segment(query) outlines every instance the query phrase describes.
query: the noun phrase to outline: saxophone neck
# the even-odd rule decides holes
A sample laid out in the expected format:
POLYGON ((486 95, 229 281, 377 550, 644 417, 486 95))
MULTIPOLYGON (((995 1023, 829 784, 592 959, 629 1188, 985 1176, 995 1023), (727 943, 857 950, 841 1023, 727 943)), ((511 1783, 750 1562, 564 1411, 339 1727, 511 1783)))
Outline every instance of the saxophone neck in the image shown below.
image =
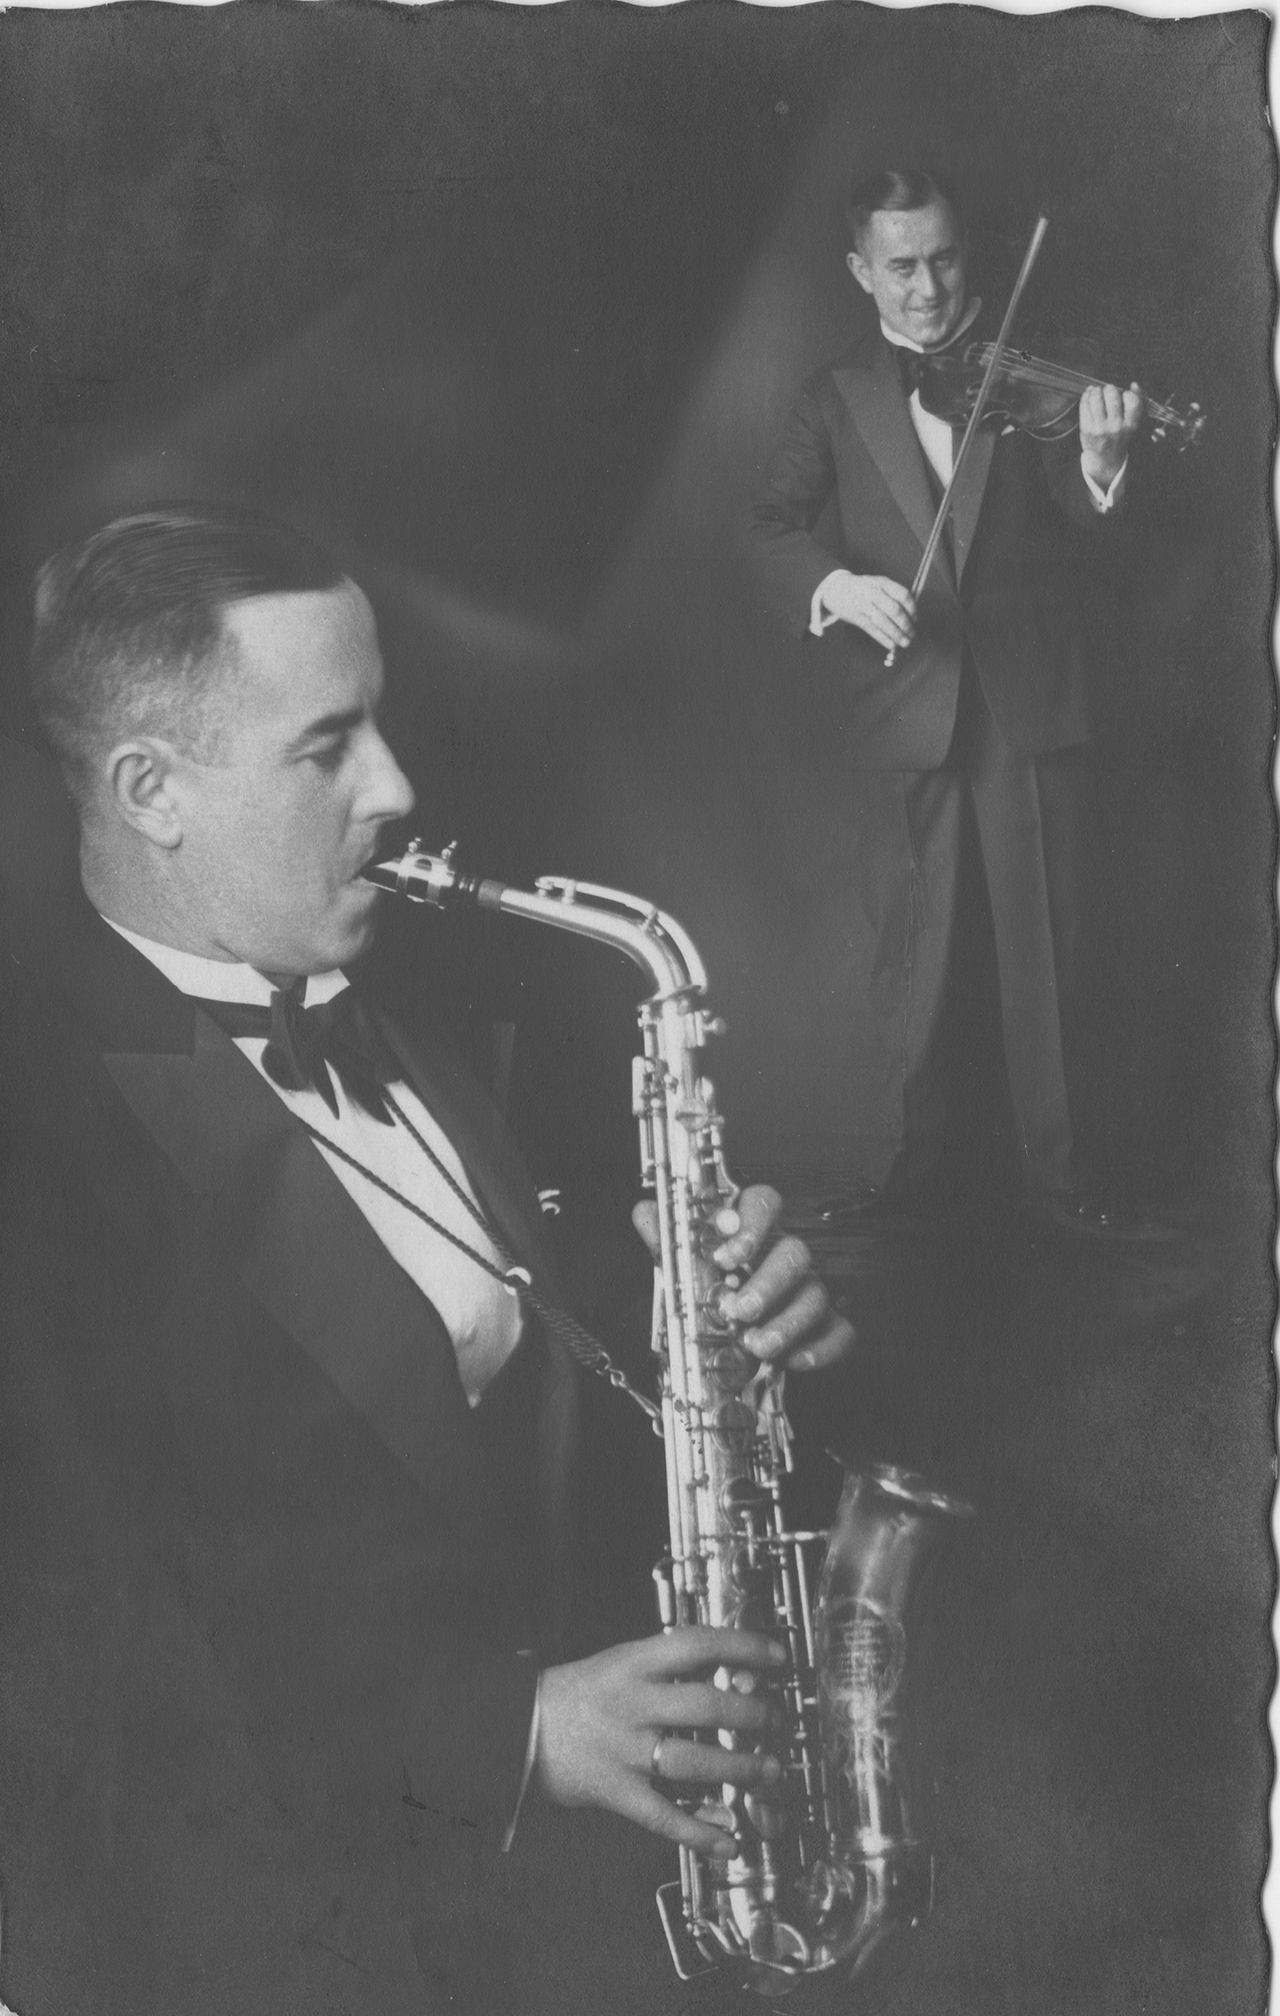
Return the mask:
POLYGON ((642 898, 594 883, 553 876, 541 877, 531 892, 491 879, 472 876, 458 866, 453 844, 440 855, 429 854, 416 839, 401 856, 367 866, 363 876, 379 887, 413 901, 444 909, 467 905, 551 927, 613 946, 639 966, 649 980, 654 1004, 674 1003, 696 1016, 699 1042, 717 1031, 697 1006, 706 991, 707 977, 703 961, 687 931, 676 920, 642 898))

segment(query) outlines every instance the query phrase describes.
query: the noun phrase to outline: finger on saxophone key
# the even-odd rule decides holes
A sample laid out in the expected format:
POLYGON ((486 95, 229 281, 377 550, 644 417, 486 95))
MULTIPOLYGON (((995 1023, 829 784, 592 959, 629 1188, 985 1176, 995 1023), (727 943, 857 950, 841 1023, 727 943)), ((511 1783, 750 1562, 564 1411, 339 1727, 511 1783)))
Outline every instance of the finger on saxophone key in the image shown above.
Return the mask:
POLYGON ((725 1271, 748 1265, 768 1242, 779 1223, 784 1201, 776 1190, 766 1185, 753 1185, 743 1189, 734 1206, 724 1206, 715 1215, 712 1226, 725 1242, 714 1250, 711 1256, 716 1266, 725 1271))

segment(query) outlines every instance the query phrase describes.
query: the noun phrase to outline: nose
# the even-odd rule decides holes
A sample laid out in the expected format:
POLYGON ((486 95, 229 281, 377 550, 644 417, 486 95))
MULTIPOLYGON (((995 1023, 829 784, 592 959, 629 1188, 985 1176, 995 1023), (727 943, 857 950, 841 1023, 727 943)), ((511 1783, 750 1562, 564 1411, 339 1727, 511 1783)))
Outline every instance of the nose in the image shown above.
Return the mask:
POLYGON ((922 265, 918 272, 917 283, 918 294, 926 301, 935 302, 942 297, 943 289, 939 277, 929 265, 922 265))
POLYGON ((374 728, 369 750, 368 770, 362 795, 361 814, 370 821, 387 821, 406 816, 412 810, 415 800, 414 790, 379 731, 374 728))

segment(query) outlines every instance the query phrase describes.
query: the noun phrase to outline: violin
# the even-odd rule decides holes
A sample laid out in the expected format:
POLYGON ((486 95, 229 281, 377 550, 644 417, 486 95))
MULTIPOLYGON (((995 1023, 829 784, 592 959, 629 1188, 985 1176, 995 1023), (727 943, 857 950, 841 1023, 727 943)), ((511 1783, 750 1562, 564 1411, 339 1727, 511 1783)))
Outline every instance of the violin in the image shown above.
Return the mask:
MULTIPOLYGON (((1077 425, 1076 411, 1082 394, 1092 385, 1110 381, 1097 368, 1095 347, 1087 342, 1061 346, 1069 354, 1061 361, 1050 361, 1010 347, 1004 348, 983 408, 983 419, 998 419, 1041 440, 1064 439, 1077 425)), ((935 416, 958 426, 968 423, 996 345, 975 343, 955 352, 926 353, 921 362, 919 391, 922 405, 935 416)), ((1195 401, 1183 413, 1142 393, 1143 409, 1154 440, 1176 439, 1181 451, 1199 442, 1207 419, 1195 401)))
MULTIPOLYGON (((1062 439, 1075 425, 1074 409, 1087 388, 1102 381, 1096 368, 1088 372, 1013 350, 1008 341, 1013 321, 1048 227, 1048 217, 1040 214, 994 344, 972 344, 960 353, 925 353, 920 359, 919 399, 938 417, 964 426, 962 438, 910 591, 916 602, 935 558, 964 464, 981 425, 990 414, 1041 438, 1062 439)), ((1194 402, 1185 416, 1142 395, 1145 416, 1154 420, 1154 438, 1167 438, 1171 430, 1178 432, 1184 448, 1199 440, 1205 419, 1194 402)), ((894 667, 898 646, 890 646, 885 659, 886 668, 894 667)))

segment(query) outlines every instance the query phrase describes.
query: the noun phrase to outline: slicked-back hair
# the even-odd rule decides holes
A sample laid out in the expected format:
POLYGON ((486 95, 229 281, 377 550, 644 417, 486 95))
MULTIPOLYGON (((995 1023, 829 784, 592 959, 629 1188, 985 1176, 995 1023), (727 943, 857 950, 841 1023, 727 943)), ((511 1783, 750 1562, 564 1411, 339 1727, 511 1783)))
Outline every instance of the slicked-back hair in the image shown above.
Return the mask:
POLYGON ((228 658, 223 616, 232 605, 263 595, 330 590, 348 578, 335 559, 307 536, 246 510, 201 504, 166 506, 115 520, 50 558, 37 574, 31 668, 33 701, 73 797, 83 804, 91 791, 95 765, 124 736, 147 733, 163 735, 188 752, 199 750, 216 716, 215 704, 228 658))
POLYGON ((946 202, 959 230, 964 231, 964 217, 951 182, 934 172, 912 167, 889 167, 879 169, 858 183, 847 198, 845 213, 852 245, 860 250, 862 239, 876 211, 911 211, 925 208, 936 201, 946 202))

